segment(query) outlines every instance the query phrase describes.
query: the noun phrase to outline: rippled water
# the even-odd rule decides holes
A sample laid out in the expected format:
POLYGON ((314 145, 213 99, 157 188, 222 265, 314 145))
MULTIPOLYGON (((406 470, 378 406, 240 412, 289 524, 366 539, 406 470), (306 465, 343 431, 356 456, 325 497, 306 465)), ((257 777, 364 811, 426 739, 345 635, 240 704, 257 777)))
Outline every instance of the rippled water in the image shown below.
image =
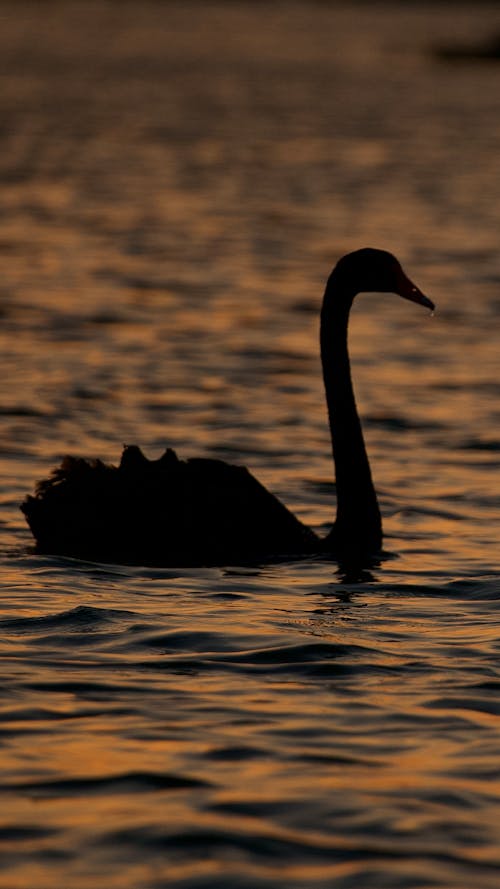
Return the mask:
POLYGON ((2 273, 0 313, 1 747, 0 888, 115 887, 122 889, 392 889, 497 887, 499 870, 499 522, 500 64, 442 64, 433 55, 433 46, 477 40, 500 29, 500 13, 493 5, 341 6, 323 3, 20 3, 0 7, 0 248, 2 273), (200 570, 143 570, 36 556, 18 504, 65 451, 116 460, 124 442, 141 444, 151 457, 169 444, 187 456, 203 454, 245 463, 305 521, 325 532, 333 516, 332 472, 317 343, 318 312, 325 279, 340 254, 366 244, 393 250, 417 284, 439 305, 435 316, 389 295, 360 297, 353 311, 351 338, 355 384, 385 524, 387 561, 354 583, 327 560, 200 570))

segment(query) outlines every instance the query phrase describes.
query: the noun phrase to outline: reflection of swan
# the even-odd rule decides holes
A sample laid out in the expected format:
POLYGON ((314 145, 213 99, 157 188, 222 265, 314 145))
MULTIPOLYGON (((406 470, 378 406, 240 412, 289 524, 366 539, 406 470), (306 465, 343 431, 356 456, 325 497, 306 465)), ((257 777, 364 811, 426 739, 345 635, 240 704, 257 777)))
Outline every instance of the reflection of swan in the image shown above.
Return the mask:
POLYGON ((348 316, 354 296, 361 291, 393 292, 432 309, 434 305, 408 280, 395 257, 383 250, 363 249, 341 258, 328 280, 321 315, 321 354, 336 472, 337 516, 333 529, 323 542, 291 513, 244 468, 209 459, 180 460, 170 449, 157 461, 148 461, 136 446, 125 448, 119 467, 107 466, 97 460, 66 457, 49 479, 38 484, 35 496, 26 499, 22 507, 41 552, 63 554, 95 560, 158 565, 197 565, 237 563, 268 556, 328 551, 342 559, 362 559, 379 551, 382 538, 381 519, 352 388, 347 343, 348 316))

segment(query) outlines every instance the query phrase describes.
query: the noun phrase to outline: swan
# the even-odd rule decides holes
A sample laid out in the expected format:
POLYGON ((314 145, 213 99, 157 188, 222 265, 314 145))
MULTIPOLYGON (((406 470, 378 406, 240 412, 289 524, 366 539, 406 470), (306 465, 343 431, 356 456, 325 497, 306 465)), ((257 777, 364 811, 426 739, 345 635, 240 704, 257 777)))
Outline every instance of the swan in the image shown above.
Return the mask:
POLYGON ((125 447, 118 467, 107 465, 99 460, 66 456, 50 477, 37 484, 34 496, 27 496, 21 507, 34 536, 38 552, 114 563, 171 566, 242 564, 271 557, 312 553, 331 553, 336 559, 361 561, 380 552, 382 541, 382 522, 353 392, 347 341, 349 313, 355 296, 360 292, 391 292, 433 310, 435 305, 408 279, 396 257, 386 251, 365 247, 341 257, 328 278, 321 311, 320 348, 335 469, 337 501, 336 519, 330 532, 324 540, 298 520, 275 496, 266 490, 246 468, 213 459, 196 458, 182 460, 169 448, 158 460, 148 460, 137 446, 125 447))

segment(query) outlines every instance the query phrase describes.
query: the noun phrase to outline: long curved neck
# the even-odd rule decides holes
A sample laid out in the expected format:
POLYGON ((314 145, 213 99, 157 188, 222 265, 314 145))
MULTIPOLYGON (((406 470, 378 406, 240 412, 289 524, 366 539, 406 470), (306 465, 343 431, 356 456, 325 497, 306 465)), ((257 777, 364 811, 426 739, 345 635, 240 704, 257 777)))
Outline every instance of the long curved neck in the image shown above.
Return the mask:
POLYGON ((355 294, 334 271, 328 280, 321 313, 321 355, 335 467, 337 499, 337 514, 334 528, 326 541, 341 553, 365 554, 374 553, 380 548, 382 539, 381 516, 374 487, 353 391, 348 350, 348 326, 349 314, 355 294))

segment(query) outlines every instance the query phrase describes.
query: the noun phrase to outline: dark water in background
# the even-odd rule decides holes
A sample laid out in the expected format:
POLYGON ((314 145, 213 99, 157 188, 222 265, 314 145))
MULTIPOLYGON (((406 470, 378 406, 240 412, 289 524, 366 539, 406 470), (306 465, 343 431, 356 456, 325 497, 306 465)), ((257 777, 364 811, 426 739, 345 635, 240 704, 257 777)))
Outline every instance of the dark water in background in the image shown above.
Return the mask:
POLYGON ((111 887, 142 889, 376 889, 435 887, 485 889, 499 885, 499 553, 500 65, 444 65, 428 51, 436 43, 474 39, 500 29, 500 10, 478 5, 341 7, 311 4, 5 3, 0 6, 0 302, 1 742, 0 888, 111 887), (66 451, 117 459, 123 442, 138 442, 153 457, 168 443, 185 455, 207 454, 245 463, 307 522, 325 530, 332 516, 331 467, 317 345, 317 317, 325 278, 339 254, 366 244, 392 249, 439 308, 435 317, 390 296, 360 298, 353 312, 351 343, 356 387, 392 558, 359 584, 343 583, 332 563, 312 561, 251 569, 150 571, 35 557, 17 504, 66 451))

